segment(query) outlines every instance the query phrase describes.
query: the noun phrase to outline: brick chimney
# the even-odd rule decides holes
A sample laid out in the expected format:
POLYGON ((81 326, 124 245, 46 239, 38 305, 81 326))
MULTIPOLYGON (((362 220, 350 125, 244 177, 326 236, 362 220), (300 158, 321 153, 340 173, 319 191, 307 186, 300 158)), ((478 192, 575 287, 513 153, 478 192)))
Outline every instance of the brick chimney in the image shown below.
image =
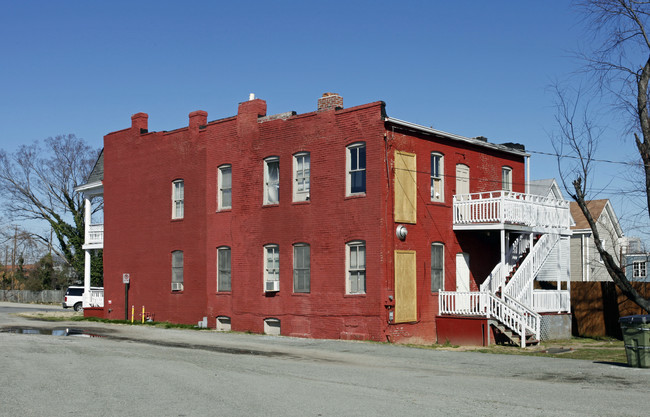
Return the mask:
POLYGON ((193 131, 198 130, 202 126, 207 125, 207 118, 208 114, 206 111, 198 110, 189 113, 189 129, 193 131))
POLYGON ((317 110, 319 111, 339 109, 343 109, 343 98, 336 93, 332 93, 328 92, 329 93, 324 93, 322 97, 318 99, 318 105, 317 110))
POLYGON ((132 124, 131 128, 135 130, 140 134, 147 133, 148 131, 148 114, 140 112, 135 114, 131 116, 132 124))
POLYGON ((239 103, 238 112, 238 116, 243 115, 253 115, 256 120, 258 116, 259 117, 266 116, 266 109, 267 111, 266 101, 259 99, 255 98, 252 94, 250 100, 245 102, 239 103))

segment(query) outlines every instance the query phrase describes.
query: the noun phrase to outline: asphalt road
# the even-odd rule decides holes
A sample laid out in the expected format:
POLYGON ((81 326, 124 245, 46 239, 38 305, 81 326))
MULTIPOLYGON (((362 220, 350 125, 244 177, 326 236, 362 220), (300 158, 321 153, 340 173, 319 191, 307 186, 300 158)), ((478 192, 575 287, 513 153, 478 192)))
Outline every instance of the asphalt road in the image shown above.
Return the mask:
POLYGON ((427 350, 384 344, 278 337, 87 323, 57 323, 33 321, 9 315, 6 303, 0 303, 0 328, 31 328, 48 332, 54 329, 76 328, 102 337, 73 337, 0 332, 0 416, 44 416, 59 415, 114 416, 126 415, 149 416, 441 416, 647 416, 650 403, 650 370, 586 361, 427 350))

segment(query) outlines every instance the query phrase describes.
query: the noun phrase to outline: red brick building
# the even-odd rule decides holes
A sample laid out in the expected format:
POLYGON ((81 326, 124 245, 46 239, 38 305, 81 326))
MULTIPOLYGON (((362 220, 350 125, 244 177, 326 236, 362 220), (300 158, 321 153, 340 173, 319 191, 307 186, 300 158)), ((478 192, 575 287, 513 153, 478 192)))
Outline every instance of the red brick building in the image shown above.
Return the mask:
MULTIPOLYGON (((542 230, 507 216, 506 198, 518 205, 543 207, 526 196, 526 153, 521 145, 495 145, 482 138, 465 138, 388 117, 382 101, 344 109, 341 96, 325 93, 314 113, 266 115, 266 102, 257 98, 241 103, 236 116, 210 121, 204 111, 191 112, 188 126, 168 132, 150 132, 146 113, 133 114, 131 127, 106 135, 98 173, 103 169, 102 180, 79 190, 104 194, 104 317, 123 320, 125 313, 124 273, 130 276, 128 303, 135 307, 137 321, 142 307, 157 321, 196 323, 205 319, 210 328, 317 338, 367 339, 381 341, 435 341, 450 334, 438 335, 440 320, 479 315, 482 327, 449 325, 444 328, 464 328, 482 343, 492 321, 485 299, 475 299, 496 264, 508 264, 506 256, 515 241, 529 240, 529 246, 536 244, 542 230)), ((514 305, 522 300, 500 302, 522 314, 520 321, 531 321, 514 305)), ((493 297, 504 290, 506 282, 493 286, 493 297)), ((545 231, 569 228, 559 224, 546 226, 545 231)))

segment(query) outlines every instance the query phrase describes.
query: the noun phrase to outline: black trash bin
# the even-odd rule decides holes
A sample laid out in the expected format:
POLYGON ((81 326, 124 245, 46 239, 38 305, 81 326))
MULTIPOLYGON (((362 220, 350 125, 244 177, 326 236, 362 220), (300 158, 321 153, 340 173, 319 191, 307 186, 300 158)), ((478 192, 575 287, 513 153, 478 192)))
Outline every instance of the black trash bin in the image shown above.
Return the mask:
POLYGON ((621 327, 627 357, 628 365, 633 367, 650 368, 650 315, 633 315, 619 318, 619 323, 621 327))

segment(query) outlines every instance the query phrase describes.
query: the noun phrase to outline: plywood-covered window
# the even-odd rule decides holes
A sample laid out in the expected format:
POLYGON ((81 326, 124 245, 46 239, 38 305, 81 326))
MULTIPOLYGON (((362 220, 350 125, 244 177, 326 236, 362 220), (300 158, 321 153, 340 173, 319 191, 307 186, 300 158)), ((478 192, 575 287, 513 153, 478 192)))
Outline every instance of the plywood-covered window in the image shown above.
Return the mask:
POLYGON ((416 224, 417 215, 417 181, 416 183, 417 172, 416 155, 411 153, 395 151, 395 173, 394 196, 395 203, 394 214, 395 222, 416 224))

